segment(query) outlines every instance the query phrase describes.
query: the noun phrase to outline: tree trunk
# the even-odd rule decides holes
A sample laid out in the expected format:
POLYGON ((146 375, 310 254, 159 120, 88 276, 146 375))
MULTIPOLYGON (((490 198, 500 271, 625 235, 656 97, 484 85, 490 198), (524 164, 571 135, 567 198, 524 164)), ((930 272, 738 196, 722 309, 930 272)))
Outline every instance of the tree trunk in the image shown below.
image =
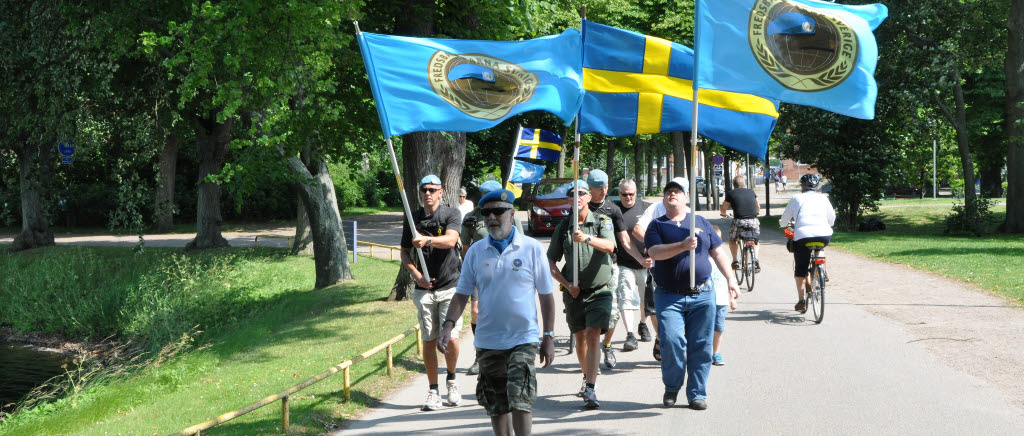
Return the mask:
POLYGON ((416 132, 403 135, 403 180, 411 206, 414 210, 420 203, 418 192, 418 187, 420 179, 429 174, 437 175, 441 179, 444 190, 443 203, 457 208, 458 196, 458 191, 461 186, 462 173, 465 165, 466 141, 466 134, 462 132, 416 132))
POLYGON ((965 211, 968 218, 973 219, 977 217, 977 209, 975 189, 975 177, 972 158, 969 146, 966 118, 966 112, 963 91, 961 84, 961 78, 958 70, 954 70, 952 80, 954 100, 954 113, 951 114, 942 102, 938 101, 940 109, 955 129, 965 185, 964 189, 965 211))
POLYGON ((655 173, 651 170, 654 168, 654 155, 653 144, 648 143, 646 147, 646 165, 644 173, 646 176, 646 184, 650 192, 659 192, 662 188, 656 185, 655 173))
MULTIPOLYGON (((291 248, 291 255, 297 255, 301 254, 308 255, 315 255, 314 250, 309 218, 302 198, 302 194, 296 185, 295 191, 297 200, 297 207, 296 230, 293 240, 295 240, 291 248)), ((307 145, 300 154, 301 163, 309 169, 311 157, 310 149, 307 145)))
POLYGON ((1012 233, 1024 233, 1024 0, 1013 0, 1007 25, 1008 29, 1008 50, 1005 62, 1007 123, 1006 130, 1008 134, 1007 174, 1007 204, 1004 231, 1012 233))
POLYGON ((1002 173, 1003 163, 1000 159, 995 161, 987 162, 980 164, 981 167, 979 173, 981 188, 981 195, 985 198, 999 198, 1003 196, 1002 187, 1002 173))
POLYGON ((414 282, 411 275, 405 267, 399 267, 399 271, 395 279, 391 292, 386 300, 389 301, 401 301, 410 297, 414 289, 414 282))
POLYGON ((619 139, 611 139, 607 141, 606 160, 605 171, 608 176, 609 180, 609 184, 610 186, 615 178, 615 149, 619 144, 619 139))
POLYGON ((643 145, 639 142, 634 142, 633 165, 633 176, 632 178, 637 186, 638 194, 638 200, 642 200, 642 195, 647 195, 648 193, 644 181, 645 183, 643 168, 643 164, 644 160, 643 155, 643 145))
POLYGON ((673 157, 674 161, 673 170, 673 177, 685 177, 686 171, 688 164, 685 151, 687 142, 687 132, 671 132, 671 140, 673 147, 673 157))
POLYGON ((176 168, 179 146, 178 138, 175 134, 170 133, 165 136, 165 144, 160 154, 158 166, 158 180, 156 192, 155 217, 155 225, 154 230, 157 234, 170 232, 173 228, 174 203, 176 168))
POLYGON ((657 186, 662 187, 664 186, 664 178, 662 170, 662 162, 663 158, 660 154, 656 154, 655 160, 657 181, 657 186))
POLYGON ((566 146, 563 140, 563 150, 561 154, 560 152, 557 171, 557 178, 561 178, 565 177, 565 163, 566 155, 569 151, 570 147, 566 146))
POLYGON ((304 179, 311 180, 307 183, 297 183, 297 191, 309 217, 310 231, 313 241, 314 260, 316 273, 315 288, 320 289, 353 278, 348 261, 346 240, 342 227, 333 183, 326 162, 318 158, 313 158, 308 168, 297 156, 288 159, 288 168, 304 179))
POLYGON ((55 158, 52 151, 55 147, 48 147, 41 144, 24 143, 21 147, 15 149, 19 164, 19 179, 22 221, 22 231, 13 240, 11 251, 18 251, 46 246, 55 245, 53 230, 49 226, 49 216, 47 212, 44 197, 47 191, 45 188, 53 177, 55 158))
POLYGON ((203 249, 221 247, 228 247, 228 243, 221 233, 222 216, 220 211, 221 187, 218 183, 203 180, 209 175, 220 173, 223 168, 231 137, 230 132, 233 120, 229 119, 222 123, 216 122, 215 117, 211 116, 207 118, 197 118, 193 119, 197 140, 199 159, 197 210, 197 236, 186 245, 186 249, 203 249))

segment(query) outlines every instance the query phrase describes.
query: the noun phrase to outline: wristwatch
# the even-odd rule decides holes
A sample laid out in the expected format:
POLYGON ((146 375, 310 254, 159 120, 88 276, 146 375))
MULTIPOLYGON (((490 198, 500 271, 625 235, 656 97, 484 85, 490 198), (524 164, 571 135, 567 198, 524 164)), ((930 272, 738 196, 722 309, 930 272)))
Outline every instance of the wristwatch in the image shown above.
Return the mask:
POLYGON ((430 237, 428 237, 426 242, 425 245, 426 246, 431 246, 432 240, 432 238, 430 237))
POLYGON ((543 332, 543 334, 544 337, 549 337, 554 338, 555 334, 554 331, 547 331, 543 332))
POLYGON ((456 323, 457 322, 450 319, 447 319, 441 324, 442 328, 443 328, 446 323, 451 322, 453 326, 454 327, 456 323))
POLYGON ((584 242, 587 244, 591 243, 592 237, 591 235, 588 235, 584 242))

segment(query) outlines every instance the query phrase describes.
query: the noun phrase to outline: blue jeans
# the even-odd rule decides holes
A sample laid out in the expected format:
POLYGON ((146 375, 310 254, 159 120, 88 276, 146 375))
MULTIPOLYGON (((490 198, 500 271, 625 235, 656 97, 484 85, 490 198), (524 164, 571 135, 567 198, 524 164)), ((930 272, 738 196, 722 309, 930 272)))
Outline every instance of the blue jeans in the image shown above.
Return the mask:
POLYGON ((706 388, 712 362, 712 350, 713 328, 717 312, 712 287, 706 283, 699 295, 693 297, 667 291, 661 287, 657 287, 654 294, 662 359, 662 377, 666 392, 678 392, 682 387, 684 379, 684 371, 687 378, 686 394, 688 401, 707 398, 706 388))

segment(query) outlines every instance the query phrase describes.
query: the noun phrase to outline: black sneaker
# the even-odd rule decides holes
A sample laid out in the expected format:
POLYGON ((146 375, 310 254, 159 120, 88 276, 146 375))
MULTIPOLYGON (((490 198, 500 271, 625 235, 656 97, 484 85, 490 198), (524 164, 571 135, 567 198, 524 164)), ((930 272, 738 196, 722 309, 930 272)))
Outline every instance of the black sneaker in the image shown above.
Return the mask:
POLYGON ((734 270, 738 270, 740 269, 740 265, 739 261, 733 261, 731 264, 731 268, 734 270))
POLYGON ((705 399, 695 399, 689 403, 689 408, 695 410, 706 410, 708 406, 705 399))
POLYGON ((674 406, 677 400, 678 391, 673 392, 665 391, 663 398, 663 402, 664 406, 669 407, 674 406))
POLYGON ((801 313, 806 313, 807 309, 806 304, 806 300, 802 299, 798 301, 794 307, 795 310, 801 313))
POLYGON ((660 362, 662 360, 661 356, 660 343, 660 339, 656 339, 654 345, 652 353, 655 360, 660 362))
POLYGON ((617 360, 615 356, 614 351, 611 346, 602 344, 602 347, 604 355, 604 364, 607 368, 611 369, 616 366, 617 360))
POLYGON ((754 269, 755 273, 760 273, 761 271, 760 264, 759 266, 759 262, 756 258, 754 261, 754 269))
POLYGON ((475 360, 471 366, 468 369, 466 373, 468 375, 475 375, 479 374, 479 365, 478 361, 475 360))
POLYGON ((649 328, 645 322, 641 322, 638 327, 639 341, 642 342, 651 342, 652 338, 649 328))
POLYGON ((633 333, 628 333, 622 349, 625 352, 636 350, 638 347, 638 341, 633 333))

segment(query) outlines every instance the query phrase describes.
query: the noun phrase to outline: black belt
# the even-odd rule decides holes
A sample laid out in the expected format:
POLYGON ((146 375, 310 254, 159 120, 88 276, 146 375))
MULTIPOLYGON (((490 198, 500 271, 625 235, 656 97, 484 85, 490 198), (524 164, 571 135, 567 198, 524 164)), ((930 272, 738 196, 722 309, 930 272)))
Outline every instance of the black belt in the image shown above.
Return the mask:
POLYGON ((681 294, 685 296, 699 296, 702 292, 700 288, 705 284, 703 283, 694 288, 689 287, 685 288, 677 289, 673 289, 661 286, 657 286, 663 290, 670 293, 681 294))

